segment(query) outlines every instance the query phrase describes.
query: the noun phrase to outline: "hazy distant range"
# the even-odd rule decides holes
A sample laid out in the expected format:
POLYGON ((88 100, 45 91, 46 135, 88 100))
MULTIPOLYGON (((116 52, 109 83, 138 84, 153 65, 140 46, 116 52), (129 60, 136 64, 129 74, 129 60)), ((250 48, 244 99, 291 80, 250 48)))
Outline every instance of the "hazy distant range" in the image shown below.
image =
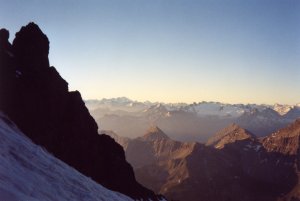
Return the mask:
POLYGON ((193 141, 206 142, 207 139, 218 131, 231 123, 235 123, 251 132, 257 136, 265 136, 285 126, 300 117, 300 104, 292 105, 285 105, 281 104, 269 105, 247 104, 226 104, 218 102, 202 102, 190 104, 181 103, 175 104, 160 103, 147 101, 143 102, 133 101, 123 96, 118 98, 96 100, 86 100, 85 103, 91 114, 95 119, 98 124, 100 130, 111 130, 121 136, 132 138, 138 137, 145 133, 148 128, 152 126, 157 126, 164 130, 167 135, 174 139, 182 141, 193 141))

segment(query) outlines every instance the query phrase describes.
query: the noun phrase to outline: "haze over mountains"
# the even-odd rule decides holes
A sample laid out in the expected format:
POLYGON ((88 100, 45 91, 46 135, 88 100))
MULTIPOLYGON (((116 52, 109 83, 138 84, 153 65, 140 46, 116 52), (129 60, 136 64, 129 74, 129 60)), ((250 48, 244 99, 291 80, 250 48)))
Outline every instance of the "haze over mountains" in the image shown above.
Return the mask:
POLYGON ((168 199, 191 201, 202 200, 211 201, 215 200, 224 201, 232 200, 233 201, 292 201, 300 199, 299 171, 298 167, 299 153, 300 119, 272 134, 262 138, 257 138, 255 135, 235 124, 232 124, 221 130, 208 140, 207 145, 195 142, 181 142, 171 139, 159 127, 152 127, 143 135, 134 139, 128 139, 124 140, 115 133, 102 131, 109 134, 119 142, 124 148, 127 160, 133 165, 137 179, 140 182, 157 193, 163 193, 168 199))
POLYGON ((258 136, 265 136, 277 130, 286 126, 296 119, 300 117, 300 105, 283 105, 277 104, 273 105, 239 104, 227 104, 216 102, 202 102, 190 104, 181 103, 175 104, 144 102, 133 101, 124 97, 107 99, 97 100, 86 100, 85 103, 91 114, 95 119, 101 129, 115 131, 119 135, 133 138, 137 137, 152 125, 157 125, 166 133, 174 139, 182 141, 193 141, 206 142, 207 139, 219 130, 231 123, 235 123, 248 130, 258 136))

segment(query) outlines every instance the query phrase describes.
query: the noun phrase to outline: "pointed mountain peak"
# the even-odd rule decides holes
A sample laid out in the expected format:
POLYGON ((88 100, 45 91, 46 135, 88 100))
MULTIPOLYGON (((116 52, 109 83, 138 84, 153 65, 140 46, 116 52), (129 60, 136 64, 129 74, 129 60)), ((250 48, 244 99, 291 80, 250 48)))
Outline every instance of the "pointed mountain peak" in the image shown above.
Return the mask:
POLYGON ((163 132, 158 126, 152 126, 146 131, 150 133, 163 132))
POLYGON ((234 123, 233 123, 218 132, 212 137, 208 140, 206 144, 210 146, 213 146, 217 148, 223 148, 225 144, 228 144, 233 143, 237 141, 248 139, 252 139, 256 137, 250 132, 245 129, 234 123))
POLYGON ((154 141, 155 140, 170 139, 159 127, 155 126, 151 126, 146 132, 146 134, 141 138, 144 140, 154 141))

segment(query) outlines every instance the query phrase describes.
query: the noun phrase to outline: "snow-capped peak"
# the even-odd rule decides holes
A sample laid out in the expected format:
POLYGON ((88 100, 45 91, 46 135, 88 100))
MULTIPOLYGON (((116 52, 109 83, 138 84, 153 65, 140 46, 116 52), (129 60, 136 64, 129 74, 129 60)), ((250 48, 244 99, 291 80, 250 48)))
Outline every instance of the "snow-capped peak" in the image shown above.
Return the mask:
POLYGON ((285 105, 276 103, 273 107, 273 111, 274 109, 278 114, 283 115, 287 114, 294 106, 289 105, 285 105))

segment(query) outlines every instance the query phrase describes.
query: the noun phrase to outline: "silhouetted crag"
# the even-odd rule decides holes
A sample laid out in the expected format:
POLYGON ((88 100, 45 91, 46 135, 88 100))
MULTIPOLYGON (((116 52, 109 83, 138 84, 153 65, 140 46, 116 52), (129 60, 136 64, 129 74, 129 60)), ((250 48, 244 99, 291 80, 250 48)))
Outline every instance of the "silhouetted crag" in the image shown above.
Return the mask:
POLYGON ((0 110, 3 110, 18 126, 27 135, 36 143, 43 146, 57 157, 93 179, 108 188, 125 194, 135 198, 150 198, 157 201, 158 197, 153 192, 145 188, 136 182, 132 167, 126 162, 123 149, 111 137, 104 135, 98 135, 96 123, 89 113, 78 91, 68 92, 68 84, 59 74, 54 67, 50 67, 48 58, 49 48, 49 42, 47 37, 36 24, 30 23, 17 33, 12 45, 8 42, 9 32, 1 28, 0 36, 0 110))

